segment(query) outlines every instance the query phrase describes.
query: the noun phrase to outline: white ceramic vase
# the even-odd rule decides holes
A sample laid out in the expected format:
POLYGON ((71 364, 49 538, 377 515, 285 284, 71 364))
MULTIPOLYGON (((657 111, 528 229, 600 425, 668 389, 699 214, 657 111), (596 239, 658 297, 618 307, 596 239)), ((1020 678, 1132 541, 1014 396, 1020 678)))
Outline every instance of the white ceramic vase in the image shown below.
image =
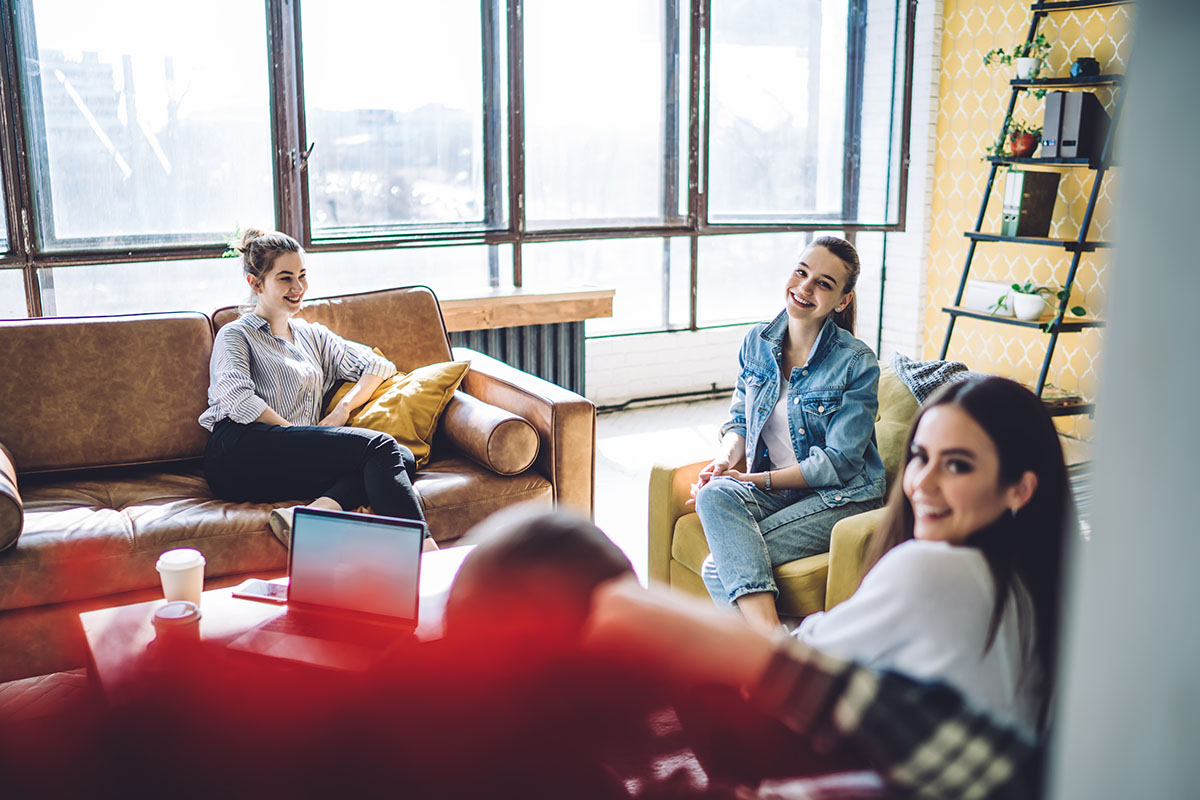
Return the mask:
POLYGON ((1016 77, 1021 80, 1030 80, 1036 78, 1039 74, 1042 63, 1040 58, 1019 57, 1015 59, 1016 73, 1016 77))
POLYGON ((1046 307, 1046 302, 1043 296, 1039 294, 1024 294, 1013 292, 1010 298, 1015 316, 1020 320, 1033 321, 1041 317, 1046 307))

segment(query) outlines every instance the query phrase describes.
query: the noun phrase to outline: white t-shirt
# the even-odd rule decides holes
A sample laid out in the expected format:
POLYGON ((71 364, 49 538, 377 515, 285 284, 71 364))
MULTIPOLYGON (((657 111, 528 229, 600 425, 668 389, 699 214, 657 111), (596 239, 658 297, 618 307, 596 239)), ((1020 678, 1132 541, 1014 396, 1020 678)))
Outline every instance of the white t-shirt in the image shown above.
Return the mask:
POLYGON ((798 463, 793 444, 789 423, 787 403, 787 384, 783 383, 779 399, 764 424, 761 436, 767 447, 771 469, 781 469, 798 463))
MULTIPOLYGON (((984 653, 994 599, 993 580, 984 556, 975 548, 912 539, 899 545, 884 556, 866 576, 854 596, 830 610, 806 617, 793 635, 815 648, 873 667, 893 669, 921 679, 939 679, 956 687, 977 706, 992 711, 999 719, 1021 724, 1030 732, 1036 731, 1041 682, 1036 662, 1025 655, 1032 653, 1033 631, 1027 635, 1027 648, 1022 649, 1017 619, 1017 602, 1032 611, 1027 590, 1015 581, 992 647, 984 653)), ((1032 613, 1027 613, 1027 624, 1032 624, 1032 613)))

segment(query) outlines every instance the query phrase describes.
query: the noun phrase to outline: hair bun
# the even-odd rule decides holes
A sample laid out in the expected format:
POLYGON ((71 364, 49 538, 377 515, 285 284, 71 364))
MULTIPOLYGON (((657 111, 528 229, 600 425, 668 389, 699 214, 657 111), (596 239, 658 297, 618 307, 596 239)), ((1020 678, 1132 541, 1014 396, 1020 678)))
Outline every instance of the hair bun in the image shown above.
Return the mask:
POLYGON ((243 233, 240 245, 237 249, 243 252, 256 240, 266 235, 263 230, 255 228, 248 228, 243 233))

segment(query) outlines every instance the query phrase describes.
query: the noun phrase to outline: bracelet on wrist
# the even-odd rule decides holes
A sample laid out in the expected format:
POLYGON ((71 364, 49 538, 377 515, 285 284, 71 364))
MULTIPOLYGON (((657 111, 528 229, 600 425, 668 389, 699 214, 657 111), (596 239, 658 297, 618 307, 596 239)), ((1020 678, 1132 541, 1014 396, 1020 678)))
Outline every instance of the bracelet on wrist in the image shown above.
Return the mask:
POLYGON ((764 488, 767 492, 772 490, 771 472, 769 469, 765 474, 764 488))

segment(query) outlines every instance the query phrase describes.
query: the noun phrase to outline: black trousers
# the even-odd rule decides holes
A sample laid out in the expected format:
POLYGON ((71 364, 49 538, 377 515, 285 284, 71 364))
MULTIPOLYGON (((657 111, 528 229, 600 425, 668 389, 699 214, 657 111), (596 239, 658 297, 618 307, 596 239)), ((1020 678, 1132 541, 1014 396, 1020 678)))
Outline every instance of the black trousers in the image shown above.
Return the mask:
POLYGON ((376 514, 406 519, 425 520, 412 483, 417 468, 413 453, 390 435, 358 428, 317 426, 275 426, 257 422, 242 425, 225 418, 215 424, 204 454, 204 474, 215 496, 235 502, 275 502, 283 500, 309 500, 325 495, 349 510, 368 504, 376 514))

